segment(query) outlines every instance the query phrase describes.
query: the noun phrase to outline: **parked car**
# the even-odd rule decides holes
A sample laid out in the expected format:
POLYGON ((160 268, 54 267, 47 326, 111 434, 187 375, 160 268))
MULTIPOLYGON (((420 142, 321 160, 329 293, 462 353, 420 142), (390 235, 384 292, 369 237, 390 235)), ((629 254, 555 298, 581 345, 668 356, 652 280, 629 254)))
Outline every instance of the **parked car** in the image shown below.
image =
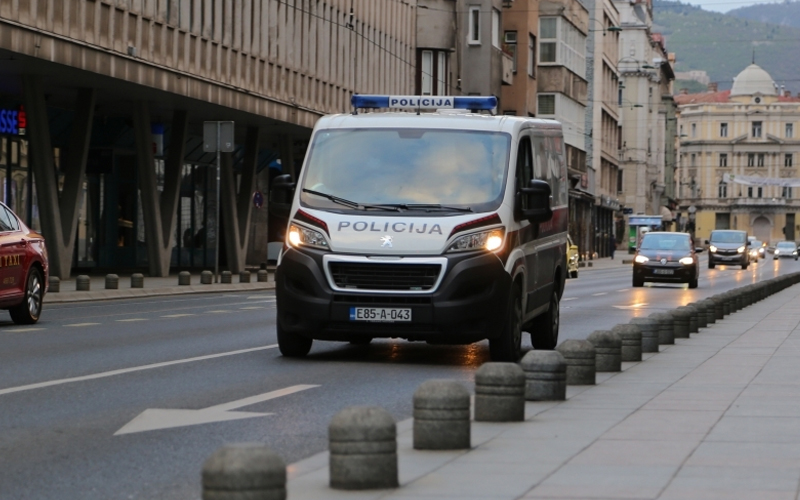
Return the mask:
POLYGON ((634 287, 642 287, 645 281, 675 283, 687 283, 690 288, 697 288, 699 276, 699 262, 689 234, 673 232, 649 232, 644 235, 634 258, 632 283, 634 287))
POLYGON ((710 239, 705 242, 709 246, 708 269, 714 269, 716 264, 725 264, 740 265, 742 269, 747 269, 750 259, 746 250, 750 244, 746 231, 732 230, 715 230, 711 232, 710 239))
POLYGON ((796 244, 792 241, 782 241, 777 243, 773 255, 773 259, 777 260, 780 258, 793 258, 796 262, 798 259, 798 249, 796 244))
POLYGON ((579 248, 574 243, 569 235, 567 235, 567 258, 568 278, 578 278, 579 258, 579 248))
POLYGON ((48 275, 48 264, 47 253, 43 236, 31 230, 4 204, 0 203, 0 269, 2 292, 0 296, 0 309, 7 309, 14 323, 21 324, 32 324, 38 321, 41 313, 48 275))

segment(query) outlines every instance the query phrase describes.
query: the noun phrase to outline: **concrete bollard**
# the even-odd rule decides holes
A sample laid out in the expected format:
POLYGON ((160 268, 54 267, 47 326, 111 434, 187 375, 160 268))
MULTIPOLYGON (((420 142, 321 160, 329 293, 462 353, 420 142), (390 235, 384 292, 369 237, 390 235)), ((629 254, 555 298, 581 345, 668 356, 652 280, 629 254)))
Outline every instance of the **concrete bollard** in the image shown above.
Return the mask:
POLYGON ((178 285, 181 286, 186 286, 191 284, 191 274, 187 271, 181 271, 178 276, 178 285))
POLYGON ((594 385, 596 382, 596 351, 594 346, 591 342, 584 340, 569 339, 558 345, 556 349, 564 358, 567 366, 566 375, 566 379, 567 385, 594 385))
POLYGON ((257 282, 261 282, 264 283, 268 282, 269 278, 269 274, 267 270, 262 269, 257 272, 257 282))
POLYGON ((687 304, 689 305, 677 308, 680 309, 684 308, 689 314, 689 334, 695 333, 699 333, 699 308, 694 304, 687 304))
POLYGON ((60 278, 55 276, 50 276, 49 278, 47 291, 50 293, 59 293, 60 291, 60 278))
POLYGON ((205 270, 201 272, 201 284, 207 285, 212 284, 213 280, 213 274, 211 271, 205 270))
POLYGON ((202 471, 202 500, 238 500, 246 498, 264 500, 285 500, 287 495, 286 488, 286 465, 282 458, 263 445, 256 443, 227 445, 214 452, 204 463, 202 471))
POLYGON ((698 332, 700 328, 705 328, 708 326, 707 319, 707 310, 708 306, 703 300, 692 303, 691 306, 694 307, 697 313, 696 320, 697 320, 698 332))
POLYGON ((143 274, 139 273, 134 273, 133 275, 132 273, 130 280, 130 284, 131 288, 144 288, 144 278, 143 274))
POLYGON ((667 345, 674 344, 674 323, 672 315, 668 313, 652 313, 649 317, 657 321, 659 330, 659 345, 667 345))
POLYGON ((79 275, 76 279, 76 291, 90 291, 90 277, 86 275, 79 275))
POLYGON ((705 311, 706 327, 710 326, 716 322, 716 307, 714 301, 709 299, 705 299, 701 302, 705 307, 705 311))
POLYGON ((232 282, 232 275, 231 271, 222 271, 220 275, 220 282, 223 284, 231 284, 232 282))
POLYGON ((333 418, 329 426, 329 483, 331 488, 347 490, 359 490, 398 487, 398 466, 396 432, 396 424, 390 413, 380 407, 348 407, 337 413, 333 418))
POLYGON ((642 353, 648 353, 659 352, 659 322, 651 318, 641 317, 631 319, 630 323, 639 327, 642 333, 642 353))
POLYGON ((711 296, 709 300, 713 301, 714 305, 715 316, 715 320, 720 320, 725 317, 723 304, 725 300, 722 296, 718 294, 718 295, 711 296))
POLYGON ((484 363, 475 373, 474 420, 486 422, 513 422, 524 421, 525 415, 525 374, 520 366, 514 363, 484 363))
POLYGON ((525 399, 529 401, 560 401, 566 399, 566 375, 567 365, 565 360, 559 351, 531 350, 522 358, 521 365, 526 379, 525 392, 525 399))
POLYGON ((250 283, 251 281, 251 275, 250 271, 244 270, 239 273, 239 282, 242 283, 250 283))
POLYGON ((110 289, 119 289, 119 276, 115 274, 108 274, 105 278, 105 289, 109 290, 110 289))
POLYGON ((617 372, 621 371, 621 352, 622 342, 620 336, 612 331, 602 330, 598 330, 590 334, 586 339, 594 345, 596 353, 595 362, 596 372, 617 372))
POLYGON ((470 392, 458 382, 446 380, 431 380, 422 383, 413 395, 413 445, 414 449, 427 450, 444 450, 469 449, 471 445, 470 420, 470 392))
POLYGON ((722 304, 723 316, 727 316, 731 314, 732 310, 731 309, 731 302, 730 293, 726 292, 719 295, 722 304))
POLYGON ((672 316, 673 322, 673 334, 674 338, 689 338, 690 332, 690 312, 680 307, 667 312, 672 316))
POLYGON ((613 327, 611 331, 619 336, 621 340, 621 361, 626 362, 633 362, 642 361, 642 332, 640 326, 633 324, 620 324, 613 327))

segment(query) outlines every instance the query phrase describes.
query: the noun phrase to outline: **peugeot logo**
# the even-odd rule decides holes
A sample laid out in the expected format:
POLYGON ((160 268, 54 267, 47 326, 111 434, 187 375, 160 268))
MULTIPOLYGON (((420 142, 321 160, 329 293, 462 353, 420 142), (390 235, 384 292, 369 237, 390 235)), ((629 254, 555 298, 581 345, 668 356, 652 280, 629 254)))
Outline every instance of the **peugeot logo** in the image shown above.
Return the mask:
POLYGON ((660 262, 661 262, 662 266, 663 265, 667 263, 667 259, 666 258, 662 258, 660 262))
POLYGON ((380 238, 381 242, 381 248, 387 247, 392 249, 393 237, 389 235, 387 235, 380 238))

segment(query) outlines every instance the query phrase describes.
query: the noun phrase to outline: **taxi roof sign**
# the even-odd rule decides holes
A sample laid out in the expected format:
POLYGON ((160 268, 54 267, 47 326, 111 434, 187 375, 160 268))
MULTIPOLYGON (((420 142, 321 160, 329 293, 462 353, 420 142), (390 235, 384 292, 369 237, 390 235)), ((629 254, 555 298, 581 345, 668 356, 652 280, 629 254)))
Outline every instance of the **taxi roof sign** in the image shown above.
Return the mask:
POLYGON ((461 109, 474 111, 483 110, 494 110, 497 106, 497 98, 493 96, 467 96, 463 97, 445 96, 401 96, 379 95, 364 95, 354 94, 351 99, 352 106, 356 109, 403 109, 414 110, 461 109))

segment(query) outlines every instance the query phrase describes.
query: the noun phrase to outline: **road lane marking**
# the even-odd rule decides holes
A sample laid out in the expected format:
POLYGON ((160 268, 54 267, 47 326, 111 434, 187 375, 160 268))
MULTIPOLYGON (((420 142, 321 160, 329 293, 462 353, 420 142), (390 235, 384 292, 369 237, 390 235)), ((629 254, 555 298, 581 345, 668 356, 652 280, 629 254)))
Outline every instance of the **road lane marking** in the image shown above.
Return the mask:
POLYGON ((257 295, 253 296, 249 296, 248 295, 247 300, 249 300, 270 299, 275 300, 275 299, 274 295, 257 295))
POLYGON ((103 372, 87 375, 48 381, 20 386, 3 389, 0 389, 0 396, 13 393, 55 386, 70 383, 100 379, 125 374, 200 361, 255 352, 277 348, 278 344, 273 344, 264 346, 195 357, 157 363, 103 372))
POLYGON ((145 318, 128 318, 130 319, 125 319, 115 320, 118 322, 132 322, 147 321, 147 319, 145 318))
POLYGON ((230 313, 233 311, 227 310, 214 310, 205 312, 213 314, 219 314, 230 313))
POLYGON ((163 318, 177 318, 193 316, 196 314, 188 313, 184 313, 182 314, 176 314, 161 316, 163 318))
POLYGON ((241 310, 255 310, 264 309, 264 307, 262 306, 256 306, 252 307, 243 307, 239 309, 241 310))
POLYGON ((62 326, 69 327, 83 327, 100 325, 100 323, 96 323, 88 322, 84 323, 68 324, 62 326))
POLYGON ((147 409, 113 434, 121 435, 163 429, 217 422, 267 416, 272 413, 237 412, 233 411, 239 408, 274 399, 321 386, 317 385, 296 385, 290 387, 253 396, 234 401, 197 410, 171 409, 147 409))
POLYGON ((617 292, 626 292, 630 290, 631 289, 625 288, 627 289, 621 289, 615 291, 617 292))
POLYGON ((636 309, 641 308, 648 305, 648 303, 633 303, 635 304, 627 305, 614 305, 615 308, 625 310, 636 309))
POLYGON ((564 298, 563 297, 562 302, 564 301, 568 301, 575 300, 578 298, 576 297, 570 297, 568 298, 564 298))
POLYGON ((8 333, 23 333, 27 332, 40 331, 45 329, 43 328, 24 328, 20 329, 8 330, 8 333))
POLYGON ((607 292, 602 292, 598 293, 592 294, 592 296, 603 296, 607 294, 607 292))

